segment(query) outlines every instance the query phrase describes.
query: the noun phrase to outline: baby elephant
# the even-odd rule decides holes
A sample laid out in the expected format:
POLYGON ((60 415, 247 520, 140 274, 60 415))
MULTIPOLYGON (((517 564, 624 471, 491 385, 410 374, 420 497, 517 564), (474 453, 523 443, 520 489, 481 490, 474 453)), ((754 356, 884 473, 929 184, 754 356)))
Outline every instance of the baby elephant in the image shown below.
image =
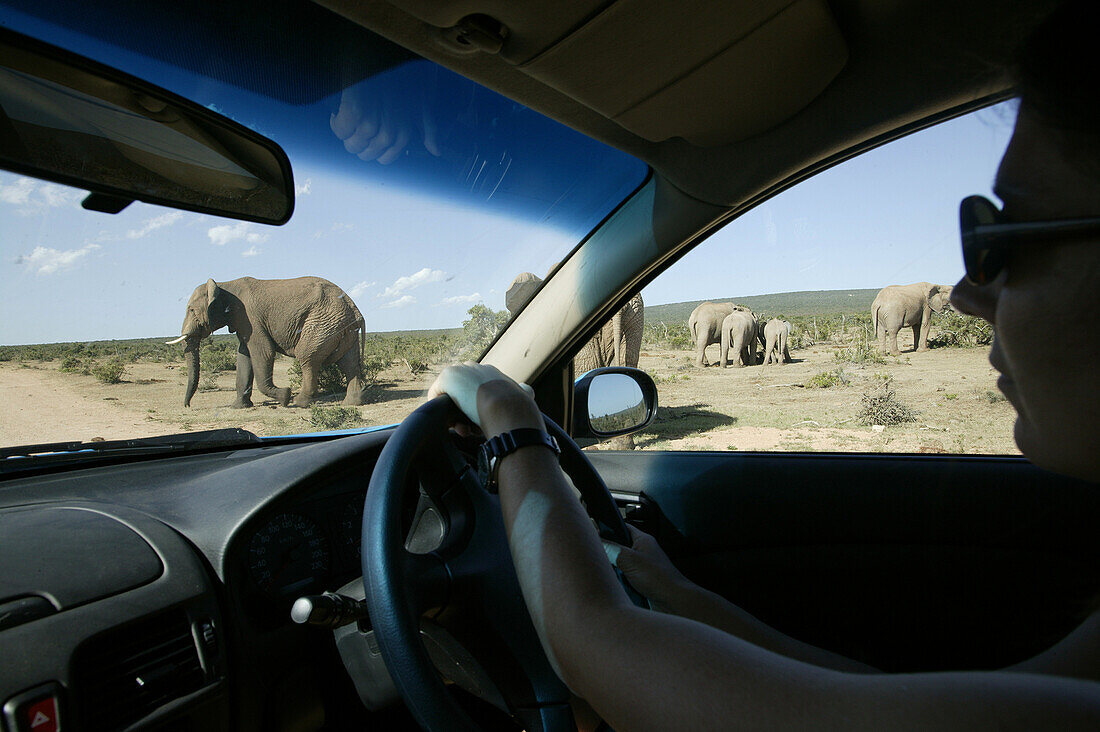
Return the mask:
POLYGON ((788 349, 788 341, 791 329, 791 323, 774 317, 763 326, 763 333, 765 341, 763 363, 765 365, 775 362, 781 364, 790 362, 791 358, 788 349))
POLYGON ((738 366, 754 365, 756 361, 756 343, 758 335, 758 324, 755 316, 751 311, 736 309, 722 321, 721 332, 721 349, 720 360, 721 366, 725 368, 728 360, 732 361, 736 360, 738 366))

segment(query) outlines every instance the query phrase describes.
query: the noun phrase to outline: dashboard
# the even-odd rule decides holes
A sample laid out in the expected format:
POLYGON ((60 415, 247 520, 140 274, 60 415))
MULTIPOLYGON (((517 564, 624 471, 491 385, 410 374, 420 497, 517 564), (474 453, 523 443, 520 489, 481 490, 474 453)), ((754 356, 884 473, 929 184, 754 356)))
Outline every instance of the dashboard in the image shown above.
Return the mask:
POLYGON ((362 714, 338 654, 331 631, 292 624, 288 611, 295 597, 339 588, 360 576, 359 552, 363 505, 371 471, 390 430, 303 442, 267 443, 254 447, 47 472, 0 481, 0 534, 5 538, 0 564, 0 697, 4 732, 26 729, 41 709, 59 716, 63 728, 104 730, 166 724, 183 729, 313 728, 362 722, 333 719, 333 709, 362 714))

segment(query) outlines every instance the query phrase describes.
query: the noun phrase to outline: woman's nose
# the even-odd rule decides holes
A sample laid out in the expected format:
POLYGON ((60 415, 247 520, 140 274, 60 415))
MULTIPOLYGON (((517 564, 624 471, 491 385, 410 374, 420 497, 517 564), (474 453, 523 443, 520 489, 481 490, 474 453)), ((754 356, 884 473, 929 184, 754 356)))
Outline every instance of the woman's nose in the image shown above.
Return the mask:
POLYGON ((964 278, 959 281, 952 290, 950 299, 953 306, 959 311, 963 313, 980 317, 991 323, 995 323, 995 311, 1004 275, 1002 272, 993 282, 983 286, 973 285, 964 278))

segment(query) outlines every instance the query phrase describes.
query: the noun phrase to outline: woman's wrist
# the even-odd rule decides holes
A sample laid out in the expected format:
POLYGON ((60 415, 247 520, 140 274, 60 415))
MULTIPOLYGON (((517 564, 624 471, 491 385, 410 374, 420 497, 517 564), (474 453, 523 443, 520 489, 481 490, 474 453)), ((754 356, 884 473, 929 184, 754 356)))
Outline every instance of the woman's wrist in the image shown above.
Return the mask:
POLYGON ((520 428, 533 428, 544 430, 545 426, 540 411, 532 398, 513 384, 499 379, 482 384, 477 393, 477 408, 481 423, 481 428, 487 439, 501 433, 520 428))

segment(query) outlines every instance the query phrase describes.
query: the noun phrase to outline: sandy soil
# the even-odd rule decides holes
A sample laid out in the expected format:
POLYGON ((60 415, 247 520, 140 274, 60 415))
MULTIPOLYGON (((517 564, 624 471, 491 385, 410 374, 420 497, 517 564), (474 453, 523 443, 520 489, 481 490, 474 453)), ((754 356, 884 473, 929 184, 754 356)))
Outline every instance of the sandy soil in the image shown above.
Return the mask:
MULTIPOLYGON (((792 351, 794 363, 740 368, 695 368, 690 351, 643 350, 640 364, 658 383, 660 407, 655 423, 634 439, 640 449, 937 452, 1002 454, 1018 453, 1012 440, 1013 409, 995 390, 996 374, 987 362, 987 349, 937 349, 922 353, 905 353, 882 364, 853 365, 836 362, 832 345, 792 351), (857 424, 861 395, 884 376, 892 377, 898 399, 919 412, 915 423, 880 428, 857 424), (807 386, 814 375, 842 367, 847 384, 822 389, 807 386)), ((254 393, 255 408, 232 410, 234 373, 218 374, 215 390, 197 392, 190 408, 183 408, 184 369, 181 364, 141 363, 128 365, 122 384, 100 384, 93 377, 59 372, 57 362, 0 363, 0 446, 62 440, 119 439, 239 425, 262 436, 320 430, 310 410, 279 406, 254 393)), ((352 427, 397 423, 421 402, 439 367, 415 376, 394 368, 382 374, 375 402, 354 409, 358 417, 352 427)), ((287 385, 288 358, 276 363, 275 384, 287 385)), ((343 394, 322 399, 324 405, 338 404, 343 394)), ((707 356, 717 359, 717 346, 712 346, 707 356)))

